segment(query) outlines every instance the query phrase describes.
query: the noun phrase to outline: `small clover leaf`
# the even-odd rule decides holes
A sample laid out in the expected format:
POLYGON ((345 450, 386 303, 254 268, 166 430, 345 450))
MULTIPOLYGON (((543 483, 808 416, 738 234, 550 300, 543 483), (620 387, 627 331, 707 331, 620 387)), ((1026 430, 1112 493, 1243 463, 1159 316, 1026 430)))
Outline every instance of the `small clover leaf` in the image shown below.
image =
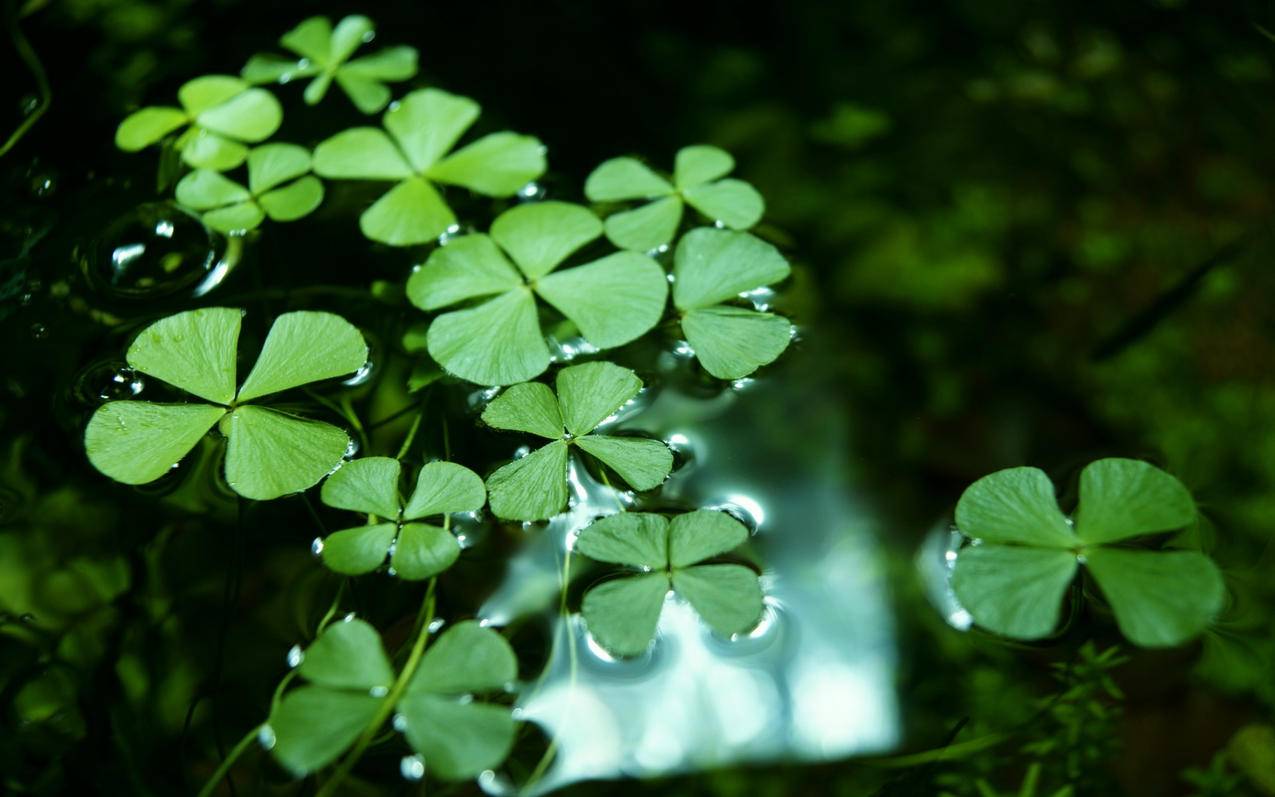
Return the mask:
POLYGON ((544 383, 530 382, 512 385, 486 407, 481 419, 493 428, 530 433, 552 441, 537 450, 496 470, 486 481, 492 513, 504 519, 532 521, 547 519, 562 511, 567 501, 567 469, 569 449, 574 446, 608 466, 635 490, 654 489, 666 479, 672 466, 672 453, 661 440, 593 434, 595 428, 639 392, 643 383, 631 370, 604 361, 562 368, 556 379, 557 396, 544 383))
POLYGON ((277 222, 293 221, 308 215, 322 202, 324 191, 322 183, 309 173, 311 161, 309 152, 299 145, 272 143, 253 148, 247 155, 248 187, 244 186, 213 170, 198 169, 186 175, 176 186, 176 197, 179 203, 193 210, 202 212, 203 221, 212 228, 225 233, 240 232, 256 228, 266 216, 277 222))
POLYGON ((270 329, 255 365, 236 392, 236 352, 243 310, 227 308, 206 308, 179 313, 150 324, 136 338, 125 356, 130 366, 209 403, 165 404, 128 400, 107 402, 95 411, 84 433, 88 460, 103 474, 126 484, 144 484, 158 479, 176 465, 215 424, 227 438, 225 473, 229 486, 243 497, 264 501, 310 488, 340 463, 350 442, 347 434, 336 427, 247 402, 302 385, 352 373, 366 364, 368 348, 359 330, 339 316, 323 312, 301 311, 280 315, 270 329))
POLYGON ((323 99, 332 81, 336 81, 359 110, 366 114, 377 113, 389 103, 390 91, 385 82, 409 80, 417 73, 417 50, 407 46, 392 47, 367 56, 349 60, 360 45, 371 40, 374 29, 372 20, 360 15, 351 15, 340 20, 334 30, 328 18, 320 16, 307 19, 281 37, 280 44, 300 57, 291 58, 270 54, 253 56, 241 71, 243 79, 254 84, 274 82, 285 83, 297 78, 314 77, 304 91, 305 103, 315 105, 323 99))
POLYGON ((701 564, 707 560, 731 551, 748 540, 747 528, 726 513, 712 510, 700 510, 675 516, 671 522, 660 514, 622 513, 601 518, 581 531, 574 550, 597 561, 639 568, 644 572, 603 582, 584 593, 582 613, 589 631, 606 650, 620 656, 635 656, 645 651, 653 639, 669 588, 687 600, 714 632, 727 636, 747 631, 757 624, 763 609, 762 591, 756 572, 738 564, 701 564))
POLYGON ((469 381, 487 385, 503 385, 530 380, 546 370, 551 359, 538 318, 537 297, 571 320, 589 343, 601 350, 626 344, 653 328, 662 316, 668 291, 666 274, 653 259, 633 252, 617 252, 582 265, 555 271, 568 256, 601 234, 601 223, 587 208, 567 203, 548 201, 514 207, 493 220, 489 233, 459 236, 433 252, 423 267, 411 275, 407 285, 408 298, 418 307, 429 312, 474 299, 483 300, 477 305, 444 313, 433 320, 426 335, 429 355, 447 371, 469 381))
POLYGON ((1114 546, 1128 539, 1180 529, 1196 522, 1196 507, 1188 491, 1177 479, 1142 461, 1113 458, 1092 462, 1081 474, 1079 502, 1073 524, 1059 509, 1050 479, 1038 468, 1022 467, 998 471, 975 482, 962 495, 956 510, 956 526, 975 543, 960 549, 952 574, 953 590, 977 623, 1001 635, 1024 639, 1045 638, 1057 626, 1062 598, 1083 563, 1112 607, 1119 629, 1131 642, 1146 647, 1178 646, 1199 634, 1220 610, 1226 593, 1222 576, 1207 555, 1194 551, 1161 551, 1114 546))
POLYGON ((187 128, 174 145, 181 151, 183 161, 194 168, 222 171, 239 166, 249 154, 245 144, 263 141, 277 130, 282 120, 282 109, 272 94, 264 89, 252 87, 246 82, 234 76, 212 75, 194 79, 183 85, 177 93, 181 107, 157 106, 143 108, 126 117, 117 129, 115 142, 120 149, 131 152, 138 151, 158 142, 181 128, 187 128))
POLYGON ((793 327, 784 316, 724 304, 743 293, 773 284, 786 278, 791 273, 788 263, 775 247, 749 234, 708 228, 698 228, 687 233, 679 242, 674 255, 673 301, 680 314, 682 332, 706 371, 720 379, 741 378, 774 361, 789 346, 793 327))
POLYGON ((735 179, 721 179, 734 168, 734 160, 727 152, 712 146, 696 145, 683 148, 676 155, 673 179, 671 183, 634 158, 624 157, 608 160, 595 169, 586 180, 585 194, 592 202, 614 202, 632 200, 652 200, 641 207, 612 214, 606 219, 605 228, 607 238, 619 248, 646 252, 665 246, 672 241, 682 218, 684 204, 689 204, 707 218, 733 230, 746 230, 756 224, 764 214, 764 202, 760 194, 748 183, 735 179))
POLYGON ((459 186, 487 196, 508 197, 542 174, 546 167, 543 145, 535 138, 506 131, 489 134, 455 152, 447 153, 479 116, 480 106, 472 100, 435 89, 414 91, 392 105, 383 118, 384 128, 360 127, 345 130, 320 143, 314 151, 314 171, 325 178, 388 181, 396 183, 360 216, 360 228, 369 239, 392 245, 405 246, 432 241, 457 221, 454 214, 433 185, 437 183, 459 186))
POLYGON ((335 532, 324 539, 321 555, 325 564, 334 571, 352 575, 372 572, 390 558, 391 573, 408 580, 427 579, 449 568, 460 556, 460 544, 447 528, 420 522, 427 517, 477 511, 487 500, 482 478, 467 468, 450 462, 431 462, 421 467, 412 496, 404 504, 398 490, 401 471, 399 460, 383 457, 365 457, 345 464, 325 481, 321 490, 321 500, 329 506, 363 513, 388 520, 335 532))
POLYGON ((267 722, 276 740, 271 752, 282 765, 297 775, 309 774, 334 761, 390 709, 398 712, 395 728, 401 728, 412 748, 425 758, 432 773, 447 781, 471 778, 503 761, 512 746, 516 725, 508 706, 472 701, 472 694, 500 691, 517 676, 517 661, 506 639, 473 621, 463 621, 443 632, 425 652, 414 674, 399 688, 403 675, 396 676, 376 630, 361 620, 349 619, 329 625, 305 652, 297 671, 308 683, 285 693, 267 722))

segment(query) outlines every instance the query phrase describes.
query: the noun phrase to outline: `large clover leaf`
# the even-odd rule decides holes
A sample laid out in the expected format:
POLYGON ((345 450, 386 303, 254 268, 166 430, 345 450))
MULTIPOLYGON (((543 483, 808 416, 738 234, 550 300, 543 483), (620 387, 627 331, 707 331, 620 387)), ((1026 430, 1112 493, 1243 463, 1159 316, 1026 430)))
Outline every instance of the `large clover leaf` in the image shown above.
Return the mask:
POLYGON ((562 368, 556 379, 557 396, 544 383, 530 382, 511 386, 486 406, 481 419, 494 428, 530 433, 552 442, 498 469, 486 480, 491 510, 500 518, 531 521, 547 519, 562 511, 568 499, 567 478, 568 453, 573 446, 609 467, 636 490, 652 489, 665 481, 672 466, 672 454, 663 441, 592 434, 593 430, 641 390, 642 382, 631 370, 603 361, 562 368))
POLYGON ((475 306, 444 313, 433 320, 426 336, 429 354, 449 372, 478 384, 501 385, 530 380, 545 371, 551 359, 538 319, 536 296, 571 320, 589 343, 600 349, 622 346, 652 329, 662 316, 668 288, 665 273, 654 260, 634 252, 617 252, 586 264, 559 271, 554 271, 568 256, 601 234, 601 223, 587 208, 560 202, 541 202, 512 208, 493 220, 489 235, 475 234, 458 237, 433 252, 423 267, 410 277, 407 287, 408 298, 421 309, 432 311, 474 299, 484 300, 475 306))
POLYGON ((287 82, 299 78, 314 77, 304 90, 304 101, 311 106, 323 100, 332 81, 336 81, 359 110, 367 114, 378 112, 388 104, 391 94, 384 82, 409 80, 417 72, 417 50, 407 46, 393 47, 349 61, 357 47, 373 38, 374 25, 371 20, 362 15, 351 15, 340 20, 334 30, 326 17, 318 16, 307 19, 279 39, 281 45, 300 57, 290 58, 270 54, 253 56, 241 71, 241 76, 251 83, 287 82))
POLYGON ((764 202, 760 194, 748 183, 735 179, 721 179, 734 168, 734 159, 726 152, 713 146, 697 145, 681 149, 676 156, 673 178, 671 183, 634 158, 622 157, 605 161, 589 175, 585 187, 586 196, 593 202, 613 202, 633 200, 652 200, 641 207, 612 214, 606 219, 605 230, 608 238, 620 248, 647 252, 667 245, 674 237, 683 215, 683 205, 687 203, 709 219, 731 229, 745 230, 757 223, 764 213, 764 202))
POLYGON ((402 468, 398 460, 385 457, 367 457, 346 463, 323 483, 321 499, 329 506, 368 514, 375 517, 366 525, 335 532, 324 539, 321 555, 325 564, 334 571, 351 575, 368 573, 380 567, 389 555, 392 573, 404 579, 415 580, 429 578, 449 568, 459 557, 461 547, 448 528, 419 522, 428 517, 475 511, 485 505, 486 493, 481 477, 459 464, 439 461, 426 464, 420 470, 414 491, 406 503, 401 500, 398 487, 402 468))
POLYGON ((586 591, 581 609, 589 631, 606 650, 621 657, 641 654, 652 641, 670 587, 688 602, 714 631, 724 636, 745 632, 756 625, 763 610, 762 593, 756 572, 739 564, 700 564, 706 560, 731 551, 747 540, 747 528, 723 511, 699 510, 669 519, 657 514, 622 513, 601 518, 582 530, 575 544, 575 550, 597 561, 640 568, 639 574, 608 580, 586 591))
POLYGON ((290 144, 272 143, 253 148, 247 155, 248 187, 244 186, 211 169, 198 169, 185 176, 176 186, 176 197, 179 203, 195 211, 201 211, 204 222, 214 229, 229 233, 255 229, 266 216, 277 222, 293 221, 309 214, 322 202, 324 191, 322 183, 309 173, 311 164, 310 153, 302 147, 290 144))
POLYGON ((360 215, 360 228, 369 239, 400 246, 419 244, 435 239, 457 221, 454 214, 434 187, 434 183, 460 186, 487 196, 508 197, 545 171, 544 147, 536 138, 505 131, 489 134, 449 155, 448 151, 477 118, 481 107, 472 100, 435 89, 424 89, 409 94, 386 111, 383 120, 384 128, 360 127, 346 130, 320 143, 313 152, 315 173, 327 178, 393 181, 395 185, 360 215))
POLYGON ((793 327, 784 316, 724 304, 742 294, 783 280, 791 272, 788 263, 775 247, 749 234, 699 227, 683 236, 675 250, 673 300, 680 314, 682 332, 702 365, 713 376, 723 379, 739 379, 776 359, 789 346, 793 327))
POLYGON ((225 476, 230 487, 245 498, 265 500, 308 489, 339 465, 350 442, 345 432, 329 424, 302 418, 248 402, 298 386, 351 373, 364 366, 369 350, 359 330, 339 316, 322 312, 301 311, 282 314, 272 325, 256 363, 236 392, 236 356, 242 309, 208 308, 179 313, 151 324, 138 335, 127 352, 128 365, 209 403, 164 404, 140 401, 110 401, 97 409, 84 432, 88 458, 101 473, 126 484, 143 484, 157 479, 174 467, 215 424, 227 438, 225 476))
POLYGON ((1196 551, 1162 551, 1122 547, 1114 544, 1138 537, 1179 529, 1196 522, 1196 507, 1186 488, 1175 478, 1144 462, 1114 458, 1092 462, 1081 474, 1079 503, 1073 523, 1059 509, 1051 482, 1041 470, 1024 466, 990 473, 967 488, 956 507, 956 523, 962 533, 976 542, 960 550, 951 578, 955 594, 977 623, 995 632, 1016 638, 1035 639, 1049 635, 1058 623, 1062 598, 1083 563, 1111 606, 1120 629, 1129 640, 1144 647, 1176 646, 1199 634, 1222 607, 1225 583, 1210 558, 1196 551))
POLYGON ((279 763, 298 775, 308 774, 335 760, 374 724, 396 709, 399 718, 393 724, 402 730, 409 744, 423 757, 430 772, 445 780, 468 779, 502 762, 512 746, 516 727, 508 707, 471 700, 474 693, 499 692, 518 675, 515 656, 507 641, 496 632, 469 620, 447 629, 425 652, 415 671, 404 684, 396 676, 376 630, 362 620, 350 619, 330 625, 304 653, 298 672, 308 683, 286 693, 267 721, 276 741, 272 751, 279 763))
POLYGON ((263 141, 277 130, 282 120, 282 108, 271 93, 232 76, 211 75, 194 79, 183 85, 177 93, 181 107, 157 106, 141 108, 123 120, 116 132, 116 146, 126 151, 138 151, 158 142, 181 128, 188 128, 175 142, 184 162, 193 167, 221 171, 241 165, 249 153, 246 144, 263 141))

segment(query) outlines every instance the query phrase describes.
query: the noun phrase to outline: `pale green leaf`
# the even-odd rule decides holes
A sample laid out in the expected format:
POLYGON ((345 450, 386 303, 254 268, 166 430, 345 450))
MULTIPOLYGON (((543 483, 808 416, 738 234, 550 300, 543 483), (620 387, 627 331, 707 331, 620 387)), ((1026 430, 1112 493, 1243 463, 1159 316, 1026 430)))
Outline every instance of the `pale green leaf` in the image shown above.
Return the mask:
POLYGON ((486 480, 490 507, 495 515, 503 519, 532 521, 545 520, 561 512, 566 505, 568 494, 566 477, 567 471, 568 445, 560 439, 498 469, 486 480))
POLYGON ((967 488, 958 501, 955 517, 957 527, 965 536, 985 542, 1019 544, 1055 548, 1072 548, 1079 542, 1057 504, 1053 483, 1043 471, 1029 467, 1016 467, 1002 470, 982 477, 967 488))
POLYGON ((387 81, 400 81, 409 79, 417 73, 418 52, 415 48, 408 46, 396 46, 386 48, 375 53, 352 60, 345 64, 338 73, 338 77, 351 76, 364 80, 387 81))
POLYGON ((332 31, 331 22, 325 17, 317 16, 306 19, 280 38, 280 43, 286 48, 318 64, 327 66, 330 62, 332 31))
POLYGON ((305 651, 299 670, 300 674, 313 684, 334 688, 369 690, 377 687, 388 688, 394 682, 394 673, 382 645, 379 633, 369 624, 361 620, 353 618, 329 624, 313 643, 305 651))
POLYGON ((204 111, 215 107, 239 95, 248 88, 248 84, 236 77, 224 75, 209 75, 192 79, 181 86, 178 91, 178 98, 181 105, 189 115, 194 116, 204 111))
POLYGON ((350 575, 359 575, 372 572, 383 564, 398 531, 397 523, 382 523, 347 529, 335 532, 324 539, 321 556, 325 565, 335 572, 350 575))
POLYGON ((417 177, 411 177, 399 183, 360 215, 360 229, 369 239, 395 246, 409 246, 433 241, 457 221, 454 214, 433 186, 427 181, 417 177))
POLYGON ((313 176, 308 175, 283 187, 269 191, 258 198, 258 204, 271 219, 278 222, 288 222, 304 217, 317 208, 322 202, 324 195, 323 183, 313 176))
POLYGON ((549 352, 540 329, 534 298, 529 290, 519 288, 510 291, 475 307, 443 314, 433 321, 427 335, 427 344, 430 356, 448 372, 474 383, 485 385, 504 385, 529 380, 544 372, 550 363, 549 352))
POLYGON ((295 311, 278 316, 271 328, 256 363, 239 391, 238 401, 247 401, 295 387, 352 373, 360 369, 367 361, 368 347, 360 331, 342 317, 331 313, 312 311, 295 311))
POLYGON ((423 174, 449 151, 462 134, 473 124, 480 112, 480 106, 471 99, 431 88, 411 92, 392 107, 384 116, 384 125, 400 146, 417 173, 423 174))
POLYGON ((407 689, 408 693, 421 693, 453 695, 500 690, 517 677, 517 661, 511 646, 499 633, 469 619, 446 629, 428 649, 407 689))
POLYGON ((406 289, 408 298, 418 307, 429 312, 467 299, 501 293, 522 285, 523 279, 487 235, 471 234, 452 239, 432 252, 423 266, 409 277, 406 289))
POLYGON ((348 129, 338 133, 318 144, 313 153, 312 166, 316 174, 332 179, 401 180, 412 176, 412 170, 400 151, 383 131, 377 128, 360 127, 348 129))
POLYGON ((734 230, 745 230, 756 224, 762 217, 765 207, 764 201, 760 193, 748 183, 733 178, 684 189, 683 194, 686 202, 708 218, 717 221, 734 230))
POLYGON ((563 438, 564 425, 558 401, 547 385, 535 381, 512 385, 489 403, 482 413, 482 420, 492 428, 530 433, 553 440, 563 438))
POLYGON ((660 197, 673 193, 673 186, 641 162, 631 157, 621 157, 608 160, 599 165, 587 178, 584 189, 586 197, 593 202, 609 202, 660 197))
POLYGON ((250 88, 228 100, 195 115, 195 123, 204 128, 237 140, 255 143, 266 139, 278 129, 282 120, 282 109, 278 102, 268 90, 261 88, 250 88))
POLYGON ((669 563, 676 568, 686 567, 733 550, 747 541, 749 535, 746 527, 726 512, 702 509, 676 516, 672 519, 669 537, 669 563))
POLYGON ((184 112, 176 108, 166 107, 146 107, 135 112, 124 119, 116 130, 115 143, 118 148, 131 152, 138 151, 161 140, 166 136, 187 124, 189 118, 184 112))
POLYGON ((166 317, 148 326, 135 338, 126 355, 128 364, 139 371, 214 403, 228 404, 234 399, 235 391, 237 343, 243 311, 238 309, 213 307, 192 310, 166 317))
POLYGON ((412 520, 438 515, 477 511, 484 505, 486 499, 485 488, 481 478, 469 468, 450 462, 436 461, 425 464, 420 470, 414 490, 403 511, 403 519, 412 520))
POLYGON ((248 405, 238 407, 222 419, 221 428, 228 438, 225 470, 227 482, 231 488, 244 497, 256 500, 269 500, 304 490, 316 484, 340 463, 350 442, 345 432, 326 423, 293 417, 270 409, 248 405))
POLYGON ((330 87, 333 77, 332 73, 324 71, 318 74, 306 87, 303 93, 303 98, 307 105, 317 105, 325 97, 327 92, 330 87))
POLYGON ((978 625, 1001 635, 1019 639, 1038 639, 1050 635, 1058 625, 1062 598, 1073 580, 1078 566, 1076 555, 1068 550, 983 544, 960 549, 950 580, 956 597, 978 625))
POLYGON ((661 514, 621 512, 595 520, 580 532, 574 545, 574 551, 597 561, 661 570, 666 569, 669 561, 668 550, 669 523, 661 514))
POLYGON ((129 401, 114 401, 97 408, 85 430, 85 447, 89 461, 101 472, 114 480, 129 484, 144 484, 160 478, 182 459, 225 413, 225 408, 202 404, 163 404, 129 401))
POLYGON ((718 634, 725 637, 745 632, 755 627, 763 611, 763 596, 756 573, 744 566, 733 564, 714 564, 673 570, 672 584, 675 591, 688 601, 705 622, 718 634))
POLYGON ((1196 506, 1188 490, 1173 476, 1145 462, 1130 459, 1108 458, 1090 463, 1081 473, 1076 521, 1076 534, 1083 541, 1090 544, 1112 542, 1138 536, 1181 529, 1192 524, 1196 518, 1196 506))
POLYGON ((362 694, 339 691, 317 686, 304 686, 287 692, 267 722, 275 735, 275 746, 270 751, 282 765, 298 776, 308 774, 332 762, 354 742, 378 712, 383 699, 362 694))
POLYGON ((409 743, 427 762, 428 771, 437 777, 446 780, 466 780, 497 766, 505 759, 513 745, 516 726, 509 709, 502 706, 465 702, 423 693, 406 695, 399 703, 398 710, 405 722, 405 734, 409 743))
POLYGON ((339 21, 332 33, 329 48, 328 62, 333 64, 343 62, 350 57, 353 53, 364 41, 365 36, 373 31, 374 26, 371 20, 365 16, 359 15, 349 15, 339 21))
POLYGON ((264 220, 264 213, 259 205, 255 202, 250 201, 208 211, 202 217, 203 221, 210 227, 223 233, 239 233, 256 228, 264 220))
POLYGON ((602 224, 592 212, 582 206, 556 201, 546 201, 516 206, 497 217, 490 226, 490 237, 505 250, 527 278, 535 280, 549 273, 569 256, 602 233, 602 224))
POLYGON ((672 453, 663 442, 644 438, 595 435, 586 435, 575 440, 578 447, 596 458, 616 472, 633 489, 640 491, 654 489, 665 481, 673 464, 672 453))
POLYGON ((1175 551, 1157 552, 1100 547, 1086 552, 1086 565, 1110 604, 1122 633, 1132 642, 1143 647, 1170 647, 1180 645, 1199 635, 1222 609, 1226 595, 1224 580, 1217 568, 1207 556, 1195 551, 1175 551))
POLYGON ((540 279, 536 286, 536 292, 562 314, 574 322, 587 341, 599 348, 611 348, 631 342, 654 327, 663 315, 668 287, 665 272, 656 262, 645 256, 634 252, 617 252, 585 265, 550 274, 540 279))
POLYGON ((698 228, 687 233, 680 241, 675 252, 673 297, 675 305, 683 311, 707 307, 732 299, 745 292, 781 281, 789 275, 790 267, 782 255, 774 246, 746 233, 708 228, 698 228))
POLYGON ((272 143, 259 146, 250 151, 247 159, 248 185, 252 194, 259 195, 288 181, 307 173, 311 167, 311 157, 309 151, 297 145, 282 143, 272 143))
POLYGON ((782 316, 723 305, 692 310, 684 314, 681 323, 682 331, 701 364, 712 375, 721 379, 737 379, 751 374, 758 368, 774 361, 789 345, 792 335, 792 324, 782 316))
POLYGON ((719 148, 707 145, 692 145, 681 149, 675 156, 674 183, 682 190, 723 177, 734 168, 734 159, 730 154, 719 148))
POLYGON ((335 73, 335 80, 358 109, 365 114, 373 114, 385 108, 389 103, 392 95, 390 89, 381 82, 351 74, 344 68, 335 73))
POLYGON ((419 523, 406 523, 401 529, 391 559, 391 566, 398 577, 407 580, 422 580, 436 575, 448 569, 459 557, 461 549, 457 540, 449 531, 435 526, 419 523))
POLYGON ((426 173, 428 177, 439 182, 463 187, 480 194, 497 197, 511 196, 531 181, 541 176, 547 168, 544 146, 537 138, 505 131, 489 134, 453 153, 429 168, 426 173))
POLYGON ((587 434, 642 390, 642 382, 632 370, 604 361, 600 361, 567 367, 558 372, 556 379, 556 389, 566 427, 573 435, 580 436, 587 434))
POLYGON ((313 61, 304 64, 296 59, 270 54, 258 54, 251 57, 242 69, 240 75, 245 81, 254 84, 261 84, 277 82, 286 82, 297 78, 312 77, 320 71, 321 67, 313 61))
POLYGON ((389 457, 363 457, 345 463, 324 482, 320 494, 323 503, 332 507, 394 519, 398 517, 401 505, 398 486, 401 470, 399 461, 389 457))
POLYGON ((200 211, 249 201, 251 197, 249 191, 239 184, 214 171, 206 169, 197 169, 184 176, 176 185, 175 194, 177 201, 184 206, 200 211))
POLYGON ((668 576, 662 572, 615 579, 591 588, 583 597, 582 614, 589 632, 605 650, 617 656, 635 656, 644 653, 654 637, 665 599, 670 587, 668 576))
POLYGON ((668 196, 634 209, 620 212, 608 216, 604 224, 607 238, 619 248, 640 252, 647 252, 658 249, 672 241, 682 217, 683 203, 679 196, 668 196))
POLYGON ((246 160, 249 150, 245 145, 205 129, 194 127, 178 140, 183 162, 196 169, 207 169, 215 171, 224 171, 238 167, 246 160))

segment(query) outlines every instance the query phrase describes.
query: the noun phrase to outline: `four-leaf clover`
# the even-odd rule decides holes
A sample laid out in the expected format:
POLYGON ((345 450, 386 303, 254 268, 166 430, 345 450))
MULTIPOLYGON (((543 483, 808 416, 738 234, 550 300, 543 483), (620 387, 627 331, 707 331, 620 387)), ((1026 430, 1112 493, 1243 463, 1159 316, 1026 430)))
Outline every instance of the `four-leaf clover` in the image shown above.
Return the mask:
POLYGON ((326 480, 321 490, 321 501, 332 507, 365 513, 384 520, 333 533, 324 540, 321 555, 325 564, 334 571, 351 575, 368 573, 382 565, 389 554, 393 574, 411 580, 425 579, 446 570, 459 558, 460 546, 455 537, 445 528, 416 521, 429 517, 479 510, 486 501, 485 488, 479 475, 461 465, 440 461, 428 463, 420 470, 413 493, 404 504, 399 492, 401 466, 398 460, 385 457, 367 457, 348 462, 326 480))
POLYGON ((128 400, 107 402, 95 411, 84 434, 88 460, 103 474, 126 484, 143 484, 160 478, 179 462, 215 424, 227 438, 225 473, 228 485, 243 497, 265 501, 312 487, 340 463, 350 442, 347 434, 337 427, 247 402, 299 386, 352 373, 366 364, 368 348, 359 330, 339 316, 323 312, 301 311, 280 315, 270 329, 256 363, 240 387, 236 390, 237 343, 243 310, 227 308, 207 308, 178 313, 147 326, 132 343, 125 358, 130 366, 210 403, 158 403, 128 400))
POLYGON ((653 259, 633 252, 617 252, 577 267, 554 271, 568 256, 601 234, 601 223, 587 208, 562 202, 541 202, 514 207, 493 220, 489 235, 475 234, 457 237, 433 252, 423 267, 413 274, 406 285, 409 300, 428 312, 473 299, 484 299, 479 305, 442 314, 433 321, 426 336, 429 353, 444 369, 469 381, 489 385, 502 385, 529 380, 546 371, 551 359, 539 322, 536 296, 570 319, 589 343, 600 349, 624 345, 652 329, 662 316, 668 289, 665 273, 653 259))
POLYGON ((593 430, 640 391, 643 383, 631 370, 606 362, 593 362, 561 369, 556 378, 557 395, 544 383, 532 382, 513 385, 488 404, 481 419, 494 428, 531 433, 553 441, 497 470, 486 481, 492 513, 504 519, 533 521, 547 519, 562 511, 568 499, 567 478, 568 453, 572 445, 607 465, 636 490, 652 489, 665 481, 672 466, 672 451, 660 440, 592 434, 593 430))
POLYGON ((683 214, 683 204, 689 204, 709 219, 735 230, 745 230, 757 223, 764 211, 764 202, 760 194, 748 183, 735 179, 721 179, 734 168, 734 160, 729 153, 712 146, 698 145, 683 148, 676 155, 672 184, 633 157, 624 157, 608 160, 595 169, 586 180, 585 194, 592 202, 611 202, 642 199, 652 201, 640 207, 610 215, 605 224, 606 235, 617 247, 646 252, 666 245, 673 239, 683 214))
POLYGON ((178 91, 180 108, 165 106, 145 107, 128 116, 118 127, 115 140, 117 146, 126 151, 138 151, 158 142, 178 129, 189 126, 174 145, 181 151, 183 161, 193 167, 220 171, 236 167, 247 157, 248 149, 244 142, 255 143, 265 140, 277 130, 282 120, 282 108, 271 93, 232 76, 209 75, 186 82, 178 91))
POLYGON ((214 229, 227 233, 255 229, 266 216, 277 222, 293 221, 309 214, 322 202, 324 192, 322 183, 309 173, 311 161, 309 152, 299 145, 272 143, 253 148, 247 155, 248 187, 243 186, 213 170, 198 169, 183 177, 176 187, 176 197, 179 203, 193 210, 201 211, 204 222, 214 229))
POLYGON ((425 89, 411 93, 391 106, 383 118, 384 129, 368 127, 348 128, 317 145, 314 154, 314 172, 326 178, 392 181, 397 184, 360 215, 360 228, 369 239, 402 247, 432 241, 457 221, 454 214, 434 187, 434 183, 460 186, 488 196, 508 197, 542 174, 546 168, 543 145, 536 138, 505 131, 490 134, 448 155, 453 145, 478 117, 481 107, 472 100, 435 89, 425 89))
POLYGON ((473 621, 463 621, 443 632, 425 652, 410 680, 400 684, 375 629, 361 620, 349 619, 330 624, 306 651, 297 670, 308 683, 286 693, 267 721, 276 741, 272 751, 277 760, 296 775, 308 774, 333 761, 391 709, 398 714, 393 726, 402 730, 412 748, 425 758, 432 773, 449 781, 471 778, 503 761, 512 745, 517 726, 507 706, 472 701, 472 694, 502 691, 517 676, 517 659, 505 638, 473 621))
POLYGON ((1073 522, 1059 510, 1052 483, 1043 471, 1028 467, 1009 468, 984 477, 967 488, 957 504, 956 525, 962 533, 976 542, 960 549, 952 574, 952 589, 977 623, 994 632, 1025 640, 1048 636, 1058 623, 1062 599, 1082 563, 1106 598, 1125 637, 1146 648, 1178 645, 1199 634, 1222 607, 1225 583, 1208 556, 1188 550, 1157 551, 1115 545, 1133 538, 1180 529, 1196 522, 1196 507, 1188 491, 1177 479, 1142 461, 1113 458, 1092 462, 1081 472, 1078 505, 1073 522))
POLYGON ((787 348, 792 336, 792 324, 783 316, 724 304, 744 293, 784 280, 790 273, 789 264, 775 247, 749 234, 709 228, 698 228, 687 233, 679 242, 674 255, 673 302, 680 314, 682 332, 706 371, 721 379, 738 379, 773 361, 787 348))
POLYGON ((586 591, 581 611, 591 635, 608 651, 621 657, 641 654, 653 639, 669 587, 686 600, 715 632, 725 636, 746 632, 757 624, 764 606, 757 573, 741 564, 700 564, 732 550, 748 540, 748 531, 741 523, 722 511, 699 510, 673 517, 671 522, 660 514, 620 513, 599 519, 581 531, 573 549, 595 560, 639 568, 641 573, 604 582, 586 591))
POLYGON ((334 30, 329 20, 321 16, 309 18, 281 37, 279 44, 298 55, 299 59, 273 55, 257 55, 251 58, 240 73, 249 83, 288 82, 297 78, 313 77, 303 94, 306 104, 315 105, 322 100, 334 79, 360 111, 369 114, 382 110, 390 100, 390 90, 383 82, 409 80, 417 72, 417 50, 407 46, 392 47, 367 56, 348 60, 358 47, 372 38, 374 26, 371 20, 362 15, 351 15, 340 20, 334 30))

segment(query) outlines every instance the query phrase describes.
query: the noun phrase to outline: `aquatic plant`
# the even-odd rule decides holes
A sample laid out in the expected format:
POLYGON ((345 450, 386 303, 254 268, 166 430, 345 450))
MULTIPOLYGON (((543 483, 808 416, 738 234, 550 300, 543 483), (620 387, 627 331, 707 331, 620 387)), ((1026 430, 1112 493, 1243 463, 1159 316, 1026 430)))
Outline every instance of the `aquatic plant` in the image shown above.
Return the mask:
POLYGON ((211 169, 196 169, 185 176, 176 185, 175 194, 179 203, 202 214, 203 221, 214 230, 230 233, 255 229, 265 217, 278 222, 294 221, 309 214, 321 204, 324 193, 323 184, 309 173, 311 164, 310 153, 302 147, 290 144, 272 143, 250 149, 247 158, 247 188, 211 169))

